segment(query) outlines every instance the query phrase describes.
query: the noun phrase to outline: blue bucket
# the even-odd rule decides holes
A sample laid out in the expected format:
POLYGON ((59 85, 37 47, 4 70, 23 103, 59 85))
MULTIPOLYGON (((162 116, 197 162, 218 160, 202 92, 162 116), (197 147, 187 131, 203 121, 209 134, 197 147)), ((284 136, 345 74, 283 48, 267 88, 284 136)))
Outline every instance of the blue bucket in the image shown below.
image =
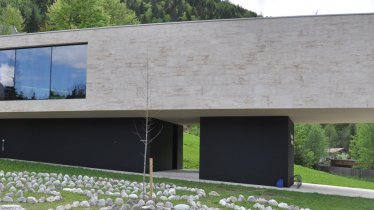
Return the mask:
POLYGON ((284 186, 284 180, 280 178, 281 179, 278 179, 276 183, 276 187, 281 188, 285 187, 284 186))

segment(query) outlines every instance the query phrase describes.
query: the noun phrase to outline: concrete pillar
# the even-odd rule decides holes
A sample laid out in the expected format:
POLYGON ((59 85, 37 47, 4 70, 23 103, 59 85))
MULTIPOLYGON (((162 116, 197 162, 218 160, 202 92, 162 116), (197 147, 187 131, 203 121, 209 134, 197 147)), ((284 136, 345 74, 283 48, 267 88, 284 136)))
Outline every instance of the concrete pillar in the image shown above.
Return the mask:
POLYGON ((278 180, 282 179, 285 187, 293 184, 293 123, 289 117, 204 117, 200 119, 201 130, 200 133, 201 137, 200 160, 200 179, 214 180, 262 185, 275 186, 278 180))

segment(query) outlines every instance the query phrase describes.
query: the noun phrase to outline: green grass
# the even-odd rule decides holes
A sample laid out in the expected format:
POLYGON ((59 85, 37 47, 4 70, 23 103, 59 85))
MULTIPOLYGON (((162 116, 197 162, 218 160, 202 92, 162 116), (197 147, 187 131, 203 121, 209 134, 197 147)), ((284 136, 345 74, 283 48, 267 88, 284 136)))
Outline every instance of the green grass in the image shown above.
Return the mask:
MULTIPOLYGON (((346 177, 335 175, 320 171, 312 169, 297 165, 295 165, 294 170, 294 174, 298 174, 302 176, 303 182, 307 183, 320 184, 348 187, 358 188, 373 189, 374 191, 374 179, 369 179, 353 177, 346 177)), ((199 138, 200 137, 185 133, 184 136, 184 168, 193 169, 199 169, 199 138)))
MULTIPOLYGON (((177 180, 156 178, 155 182, 173 183, 180 186, 195 187, 204 189, 207 193, 213 190, 221 194, 221 197, 208 197, 201 200, 201 203, 213 207, 221 208, 218 204, 219 200, 232 195, 237 196, 242 193, 246 197, 250 195, 260 196, 269 199, 275 199, 281 202, 285 202, 303 207, 307 207, 315 210, 319 209, 328 210, 348 210, 373 209, 374 203, 374 199, 355 198, 338 196, 322 195, 314 193, 307 193, 291 192, 276 190, 260 189, 240 186, 236 186, 221 184, 212 184, 177 180)), ((141 181, 141 176, 121 174, 122 173, 107 172, 96 170, 85 169, 73 167, 65 167, 48 165, 40 163, 30 163, 19 161, 12 161, 0 159, 0 170, 9 171, 17 171, 52 172, 73 175, 85 175, 99 177, 106 177, 129 180, 132 181, 141 181)), ((81 201, 88 198, 73 193, 63 192, 64 200, 57 203, 35 204, 22 204, 25 208, 30 210, 56 208, 56 206, 66 204, 76 200, 81 201)), ((246 204, 246 208, 252 208, 252 205, 246 204)), ((98 208, 90 208, 94 210, 98 208)))
POLYGON ((347 177, 335 175, 328 173, 312 169, 297 165, 295 165, 294 168, 295 174, 299 174, 302 176, 303 182, 317 184, 321 184, 338 186, 349 187, 358 188, 373 189, 374 191, 374 179, 369 179, 354 177, 347 177))
POLYGON ((187 133, 184 133, 183 138, 183 167, 186 169, 198 169, 199 167, 199 158, 200 152, 199 154, 200 148, 200 138, 197 136, 192 135, 187 133))

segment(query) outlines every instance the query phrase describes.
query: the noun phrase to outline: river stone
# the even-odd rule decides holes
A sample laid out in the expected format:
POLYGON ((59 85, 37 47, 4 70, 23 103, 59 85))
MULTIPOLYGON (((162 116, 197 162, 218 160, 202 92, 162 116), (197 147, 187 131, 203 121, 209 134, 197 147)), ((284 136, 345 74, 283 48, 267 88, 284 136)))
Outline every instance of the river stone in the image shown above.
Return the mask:
POLYGON ((186 210, 190 209, 190 206, 185 204, 178 204, 174 207, 175 209, 176 210, 186 210))
POLYGON ((142 206, 141 209, 146 210, 152 210, 156 209, 156 207, 152 205, 148 206, 142 206))
POLYGON ((261 204, 266 204, 269 202, 265 199, 263 198, 259 198, 255 201, 261 204))
POLYGON ((152 200, 148 200, 145 205, 150 206, 151 205, 155 205, 155 202, 152 200))
POLYGON ((138 199, 138 196, 135 194, 131 194, 127 197, 129 197, 129 199, 138 199))
POLYGON ((72 208, 78 208, 79 206, 79 201, 74 201, 72 204, 72 208))
POLYGON ((20 190, 16 193, 16 197, 18 198, 23 197, 23 192, 24 191, 20 190))
POLYGON ((119 206, 123 205, 124 203, 123 199, 121 198, 116 198, 115 200, 115 204, 119 206))
POLYGON ((54 202, 55 201, 55 197, 53 196, 51 196, 47 198, 46 201, 49 202, 54 202))
POLYGON ((132 205, 132 210, 141 210, 141 206, 137 204, 136 203, 133 207, 132 205))
POLYGON ((66 204, 65 207, 66 210, 70 210, 72 208, 71 204, 66 204))
POLYGON ((253 196, 249 196, 247 200, 249 202, 256 202, 256 198, 253 196))
POLYGON ((160 200, 165 201, 168 199, 166 196, 160 196, 160 200))
POLYGON ((11 192, 16 192, 18 190, 13 186, 11 186, 9 190, 11 192))
POLYGON ((42 197, 38 199, 38 203, 45 203, 46 199, 45 197, 42 197))
POLYGON ((268 204, 274 206, 278 206, 278 202, 276 200, 272 199, 268 201, 268 204))
POLYGON ((7 196, 5 196, 2 200, 2 202, 13 202, 13 199, 11 197, 7 196))
POLYGON ((34 197, 28 197, 27 199, 27 203, 34 204, 38 203, 37 199, 34 197))
POLYGON ((232 196, 227 199, 227 200, 233 203, 237 202, 238 200, 236 197, 232 196))
POLYGON ((219 202, 220 205, 222 206, 226 206, 227 204, 227 202, 223 199, 222 198, 219 202))
POLYGON ((140 199, 137 204, 137 205, 141 206, 145 205, 145 201, 141 199, 140 199))
POLYGON ((107 198, 106 201, 106 205, 108 206, 112 206, 113 204, 113 202, 111 198, 107 198))
POLYGON ((131 206, 129 204, 126 204, 122 205, 123 206, 119 209, 122 210, 131 210, 131 206))
POLYGON ((169 208, 173 208, 174 207, 172 203, 168 201, 168 202, 165 203, 165 207, 169 208))
POLYGON ((100 207, 104 207, 106 203, 105 200, 106 199, 99 199, 98 202, 97 206, 98 205, 100 207))
POLYGON ((220 196, 220 194, 219 194, 215 191, 211 191, 210 193, 209 191, 209 196, 220 196))
POLYGON ((23 197, 19 197, 18 199, 17 197, 17 202, 20 203, 26 203, 27 199, 23 197))
POLYGON ((299 210, 299 207, 298 206, 290 205, 288 208, 288 210, 299 210))
POLYGON ((82 207, 90 207, 90 205, 88 201, 82 201, 82 203, 81 201, 79 205, 82 207))
POLYGON ((278 206, 279 208, 288 209, 288 204, 284 203, 279 203, 278 206))
POLYGON ((58 206, 57 205, 56 210, 65 210, 65 207, 63 206, 58 206))
POLYGON ((97 198, 93 197, 89 200, 89 201, 90 206, 96 206, 98 202, 97 198))
POLYGON ((177 197, 174 195, 170 195, 168 198, 168 200, 177 200, 177 197))
POLYGON ((23 208, 19 205, 0 205, 0 210, 26 210, 23 208))
POLYGON ((259 203, 255 203, 253 206, 254 209, 264 209, 265 207, 265 206, 259 203))

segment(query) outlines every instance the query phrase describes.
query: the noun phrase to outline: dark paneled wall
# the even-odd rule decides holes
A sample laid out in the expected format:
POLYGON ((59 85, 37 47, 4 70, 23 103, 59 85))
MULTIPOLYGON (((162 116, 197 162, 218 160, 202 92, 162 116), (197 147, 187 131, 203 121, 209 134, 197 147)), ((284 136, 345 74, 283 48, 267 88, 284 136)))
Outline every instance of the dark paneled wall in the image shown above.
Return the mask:
POLYGON ((152 136, 158 136, 152 143, 150 147, 150 155, 154 160, 154 169, 155 171, 175 169, 182 169, 180 167, 183 163, 183 159, 179 158, 179 156, 183 156, 183 150, 175 149, 183 146, 182 142, 183 134, 179 132, 180 130, 183 132, 183 127, 175 124, 164 122, 161 123, 156 123, 154 128, 152 131, 152 136), (160 133, 158 132, 163 131, 160 133))
MULTIPOLYGON (((144 126, 144 119, 140 118, 91 118, 87 119, 0 119, 0 139, 6 139, 5 151, 0 151, 0 156, 8 158, 74 165, 136 172, 142 172, 143 168, 143 161, 144 145, 139 141, 139 137, 136 134, 136 126, 140 132, 144 126)), ((168 170, 173 169, 174 145, 178 143, 179 139, 174 139, 174 127, 178 127, 178 125, 158 120, 154 120, 155 132, 158 128, 163 127, 162 131, 149 148, 148 153, 155 157, 155 171, 160 170, 168 170)))
POLYGON ((246 183, 264 185, 275 186, 278 179, 282 177, 285 186, 290 186, 293 182, 293 149, 291 143, 291 133, 293 136, 293 124, 288 117, 204 117, 200 119, 201 130, 200 133, 201 137, 200 156, 200 178, 204 179, 246 183))
POLYGON ((183 126, 178 125, 174 125, 174 129, 173 133, 174 135, 173 139, 176 140, 174 144, 173 145, 173 155, 174 153, 173 162, 173 168, 176 169, 183 169, 183 126))

